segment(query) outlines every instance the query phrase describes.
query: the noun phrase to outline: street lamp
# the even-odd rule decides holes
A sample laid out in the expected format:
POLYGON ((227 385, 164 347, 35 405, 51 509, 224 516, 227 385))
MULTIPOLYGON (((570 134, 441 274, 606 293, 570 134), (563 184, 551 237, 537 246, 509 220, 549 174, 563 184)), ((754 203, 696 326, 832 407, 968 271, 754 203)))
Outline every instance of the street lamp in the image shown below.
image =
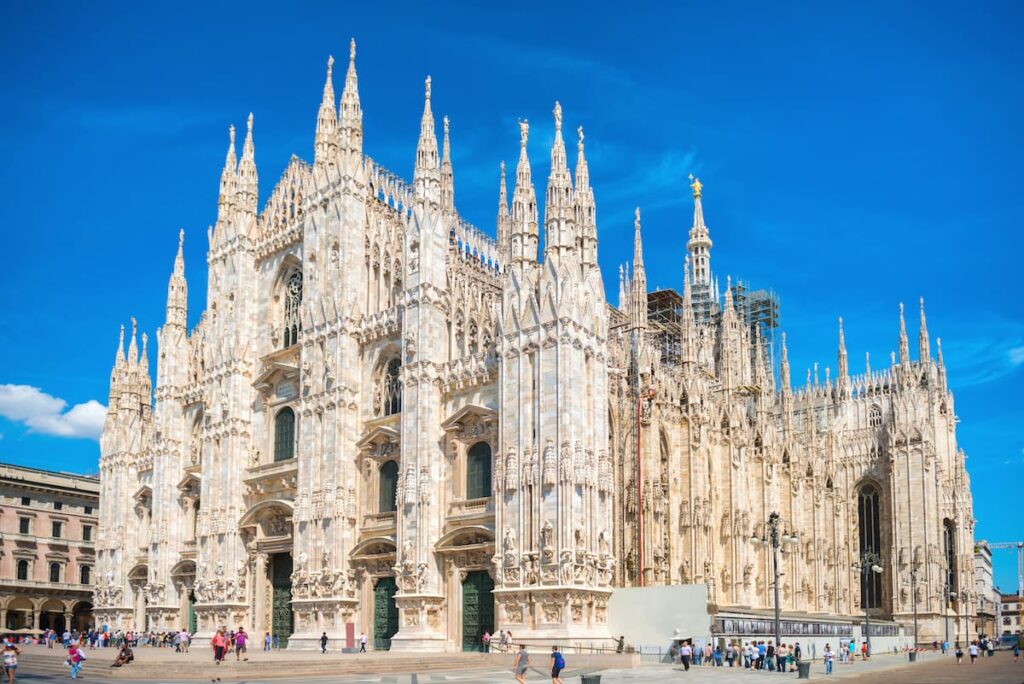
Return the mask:
POLYGON ((883 568, 880 565, 881 560, 878 554, 870 550, 866 550, 861 552, 860 561, 851 565, 851 570, 861 573, 862 579, 862 602, 864 603, 865 619, 865 635, 867 644, 868 656, 872 654, 870 634, 870 621, 868 601, 863 595, 863 590, 870 583, 863 578, 870 578, 872 573, 879 574, 883 572, 883 568))
MULTIPOLYGON (((918 646, 918 623, 916 586, 919 564, 913 564, 909 572, 911 580, 912 606, 913 608, 913 643, 912 648, 916 649, 918 646)), ((911 650, 911 658, 916 659, 916 654, 911 650)))
POLYGON ((779 561, 779 553, 780 543, 796 544, 799 540, 795 532, 790 532, 783 529, 780 535, 779 527, 782 517, 776 512, 772 512, 764 526, 762 536, 752 535, 751 540, 752 544, 759 547, 771 546, 772 551, 774 582, 774 620, 775 646, 778 647, 781 643, 781 633, 779 583, 780 574, 779 561))

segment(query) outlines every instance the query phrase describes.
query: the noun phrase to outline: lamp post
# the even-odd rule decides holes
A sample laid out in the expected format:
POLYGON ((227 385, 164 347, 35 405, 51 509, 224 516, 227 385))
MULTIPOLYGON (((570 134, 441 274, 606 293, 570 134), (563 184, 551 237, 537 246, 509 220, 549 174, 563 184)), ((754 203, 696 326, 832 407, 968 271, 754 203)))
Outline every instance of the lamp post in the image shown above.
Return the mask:
POLYGON ((798 542, 797 534, 783 530, 781 534, 779 530, 781 519, 779 513, 773 511, 764 526, 762 536, 752 535, 751 542, 756 546, 763 547, 771 545, 772 553, 772 558, 774 581, 774 624, 775 646, 778 647, 781 641, 780 596, 779 578, 781 574, 779 566, 779 556, 780 542, 794 544, 798 542))
POLYGON ((912 647, 916 649, 918 646, 918 625, 917 602, 916 585, 917 579, 918 565, 914 564, 910 570, 913 617, 913 643, 912 647))
POLYGON ((864 590, 868 583, 866 579, 871 577, 871 573, 880 574, 883 570, 880 564, 880 556, 873 551, 866 550, 861 553, 859 562, 851 565, 852 570, 861 574, 862 578, 862 602, 864 603, 865 619, 865 636, 867 644, 868 656, 872 654, 870 634, 870 621, 868 601, 864 595, 864 590))

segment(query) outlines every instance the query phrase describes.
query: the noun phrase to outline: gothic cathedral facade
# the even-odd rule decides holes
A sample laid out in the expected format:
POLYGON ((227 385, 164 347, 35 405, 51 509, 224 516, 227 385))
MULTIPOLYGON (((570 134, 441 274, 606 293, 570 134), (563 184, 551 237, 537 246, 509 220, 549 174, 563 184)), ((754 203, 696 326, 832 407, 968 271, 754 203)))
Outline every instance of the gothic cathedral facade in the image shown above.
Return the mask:
POLYGON ((474 650, 485 630, 509 629, 519 637, 597 642, 608 638, 608 596, 618 586, 705 583, 713 606, 757 609, 772 606, 771 554, 751 543, 774 511, 798 540, 783 549, 783 610, 906 620, 916 603, 924 639, 941 633, 944 615, 972 611, 973 504, 940 348, 933 361, 922 308, 918 359, 912 362, 901 307, 899 353, 887 369, 851 376, 840 326, 837 376, 792 389, 784 335, 777 369, 759 327, 740 315, 730 286, 720 298, 710 268, 711 243, 697 180, 683 289, 670 321, 651 322, 637 210, 632 274, 620 277, 618 306, 608 304, 598 263, 596 213, 580 127, 575 168, 569 170, 558 103, 542 226, 527 153, 529 125, 520 123, 520 152, 510 204, 502 163, 495 240, 469 224, 456 212, 447 118, 439 150, 428 80, 411 185, 366 157, 353 42, 339 106, 328 70, 316 126, 313 165, 294 156, 260 212, 252 115, 238 159, 233 130, 221 181, 216 224, 209 229, 207 308, 190 331, 181 234, 170 280, 165 323, 157 332, 156 388, 151 385, 145 333, 118 344, 101 447, 101 503, 95 605, 97 623, 137 629, 189 628, 205 636, 221 625, 273 632, 292 647, 312 647, 322 632, 341 640, 352 623, 379 648, 419 651, 474 650), (862 576, 849 568, 871 552, 884 572, 862 576))

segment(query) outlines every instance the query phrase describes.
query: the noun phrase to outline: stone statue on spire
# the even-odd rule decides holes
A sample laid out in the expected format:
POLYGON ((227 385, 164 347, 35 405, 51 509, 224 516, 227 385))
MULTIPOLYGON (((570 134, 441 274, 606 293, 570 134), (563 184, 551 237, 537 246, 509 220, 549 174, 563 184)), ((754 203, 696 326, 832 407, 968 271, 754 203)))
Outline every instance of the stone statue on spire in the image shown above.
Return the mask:
POLYGON ((699 179, 690 174, 688 179, 691 181, 690 186, 694 198, 700 198, 702 194, 702 184, 699 179))
POLYGON ((561 130, 562 126, 562 110, 559 102, 556 101, 553 112, 554 114, 555 126, 556 130, 561 130))
POLYGON ((521 147, 526 147, 529 133, 529 128, 528 119, 519 120, 520 135, 520 139, 521 147))

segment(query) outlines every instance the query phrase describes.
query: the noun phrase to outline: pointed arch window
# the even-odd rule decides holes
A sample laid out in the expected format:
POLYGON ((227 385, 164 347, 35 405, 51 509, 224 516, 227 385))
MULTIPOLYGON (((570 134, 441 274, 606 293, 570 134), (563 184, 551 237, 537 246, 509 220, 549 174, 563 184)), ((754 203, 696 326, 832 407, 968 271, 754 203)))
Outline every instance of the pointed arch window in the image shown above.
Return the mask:
POLYGON ((397 507, 398 465, 397 461, 391 460, 381 465, 379 472, 379 491, 378 500, 379 506, 378 511, 382 513, 395 512, 397 507))
POLYGON ((302 272, 297 270, 290 275, 287 280, 284 293, 283 324, 284 331, 283 344, 286 348, 298 343, 298 335, 301 330, 301 322, 299 314, 303 290, 303 277, 302 272))
POLYGON ((293 409, 286 407, 277 412, 274 422, 274 462, 282 461, 294 458, 295 452, 295 415, 293 409))
POLYGON ((402 384, 400 376, 401 366, 401 360, 396 356, 388 359, 382 363, 378 370, 375 386, 375 415, 380 416, 388 416, 401 412, 402 393, 402 384))
POLYGON ((492 495, 492 451, 490 445, 485 442, 478 442, 469 449, 467 461, 466 499, 472 499, 488 497, 492 495))
POLYGON ((872 405, 869 411, 869 427, 880 427, 882 423, 882 412, 880 407, 876 405, 872 405))
MULTIPOLYGON (((881 542, 880 492, 873 484, 865 484, 858 493, 858 512, 859 546, 861 554, 870 552, 880 555, 882 547, 881 542)), ((882 607, 882 577, 880 573, 867 572, 861 574, 861 608, 868 609, 882 607)))

